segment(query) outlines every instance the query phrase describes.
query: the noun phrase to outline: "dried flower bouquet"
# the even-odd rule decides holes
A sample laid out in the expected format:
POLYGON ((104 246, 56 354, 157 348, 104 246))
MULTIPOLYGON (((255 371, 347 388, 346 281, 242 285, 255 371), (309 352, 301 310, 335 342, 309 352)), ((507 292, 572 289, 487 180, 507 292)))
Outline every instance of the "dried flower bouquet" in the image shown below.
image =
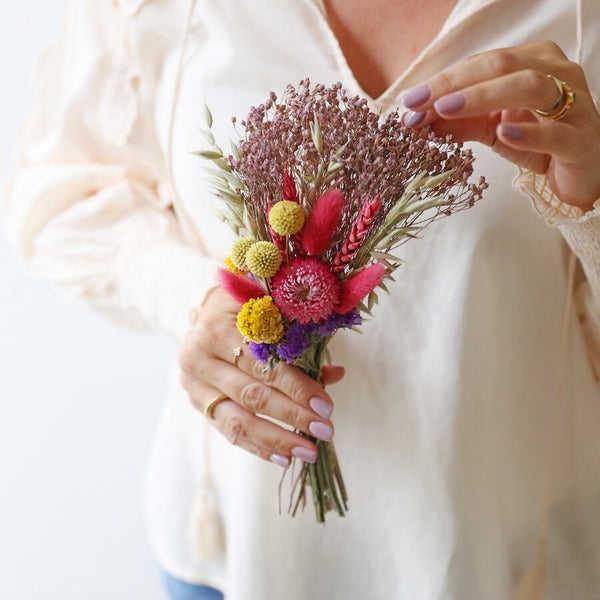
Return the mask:
MULTIPOLYGON (((197 154, 211 162, 206 172, 214 195, 223 202, 222 217, 238 235, 219 275, 222 286, 242 306, 236 322, 253 355, 269 369, 282 361, 296 366, 320 382, 321 368, 328 355, 328 343, 339 329, 357 328, 378 301, 376 287, 388 292, 387 285, 402 262, 395 250, 437 219, 473 206, 487 186, 485 179, 470 184, 474 159, 471 152, 449 138, 441 139, 426 130, 416 130, 405 127, 397 110, 384 118, 370 110, 365 99, 349 96, 339 83, 328 87, 303 80, 296 89, 289 85, 280 99, 272 92, 265 103, 253 108, 241 124, 241 140, 226 157, 211 133, 212 116, 206 107, 204 135, 208 147, 197 154)), ((333 444, 305 435, 319 448, 316 464, 303 463, 291 489, 290 509, 293 514, 306 500, 309 484, 318 522, 323 522, 327 511, 335 509, 342 516, 347 509, 347 494, 333 444)))

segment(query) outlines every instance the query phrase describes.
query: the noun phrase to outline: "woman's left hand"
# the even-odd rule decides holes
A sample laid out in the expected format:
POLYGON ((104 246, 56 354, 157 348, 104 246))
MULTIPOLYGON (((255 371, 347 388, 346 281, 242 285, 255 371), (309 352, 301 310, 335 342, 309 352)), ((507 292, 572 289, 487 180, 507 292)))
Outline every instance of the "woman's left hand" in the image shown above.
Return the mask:
POLYGON ((403 102, 411 111, 405 117, 405 124, 415 126, 429 124, 438 135, 451 134, 457 140, 483 142, 509 161, 540 174, 545 174, 554 193, 564 202, 587 211, 600 196, 600 115, 595 107, 582 67, 570 60, 554 42, 542 41, 519 46, 488 51, 466 58, 404 94, 403 102), (560 91, 548 73, 565 82, 577 94, 574 106, 558 121, 537 118, 531 110, 552 111, 560 91))

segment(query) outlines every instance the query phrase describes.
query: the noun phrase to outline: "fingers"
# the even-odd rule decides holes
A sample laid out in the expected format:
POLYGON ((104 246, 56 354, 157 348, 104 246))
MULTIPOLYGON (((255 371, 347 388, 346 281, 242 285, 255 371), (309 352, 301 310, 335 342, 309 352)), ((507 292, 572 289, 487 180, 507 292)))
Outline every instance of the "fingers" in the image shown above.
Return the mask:
POLYGON ((550 110, 554 107, 560 95, 555 83, 542 72, 534 69, 524 69, 495 79, 463 88, 459 91, 443 96, 434 102, 434 108, 439 115, 449 119, 471 117, 508 109, 523 107, 531 109, 550 110))
POLYGON ((324 385, 332 385, 340 381, 345 375, 345 368, 341 366, 330 366, 324 365, 322 368, 322 377, 324 385))
MULTIPOLYGON (((231 444, 241 447, 263 459, 285 467, 289 465, 292 457, 296 457, 307 462, 316 462, 317 448, 311 441, 300 435, 285 429, 279 425, 258 416, 231 400, 223 400, 217 404, 213 411, 213 417, 210 422, 231 444)), ((215 387, 205 386, 196 380, 183 377, 182 381, 194 406, 202 412, 211 400, 221 393, 215 387)))
MULTIPOLYGON (((328 418, 333 410, 333 405, 316 397, 298 403, 284 393, 253 378, 242 371, 219 360, 211 360, 206 363, 206 369, 211 375, 211 382, 218 382, 218 388, 236 403, 252 413, 268 416, 290 426, 295 429, 325 441, 330 441, 333 436, 333 425, 328 418)), ((301 384, 295 383, 299 388, 301 384)))
MULTIPOLYGON (((536 70, 545 75, 552 66, 554 75, 561 77, 566 74, 567 67, 570 63, 560 48, 552 42, 537 42, 513 48, 505 48, 488 51, 465 58, 416 87, 406 92, 401 99, 407 108, 413 109, 417 108, 421 111, 434 108, 434 103, 453 92, 524 70, 536 70)), ((452 108, 460 103, 460 99, 453 99, 452 108)), ((444 103, 449 104, 450 99, 444 103)))
MULTIPOLYGON (((281 393, 306 409, 312 411, 321 417, 329 418, 333 410, 333 403, 329 394, 325 391, 320 383, 314 380, 294 366, 280 363, 274 369, 265 369, 265 365, 254 358, 246 346, 242 346, 242 351, 236 363, 238 369, 258 382, 281 393)), ((215 348, 214 357, 233 365, 233 346, 224 348, 222 344, 215 348)))
POLYGON ((574 125, 562 122, 554 123, 527 123, 523 122, 511 123, 502 122, 497 127, 496 132, 499 139, 508 146, 532 152, 547 153, 557 157, 565 157, 576 156, 578 152, 576 147, 579 143, 574 125))

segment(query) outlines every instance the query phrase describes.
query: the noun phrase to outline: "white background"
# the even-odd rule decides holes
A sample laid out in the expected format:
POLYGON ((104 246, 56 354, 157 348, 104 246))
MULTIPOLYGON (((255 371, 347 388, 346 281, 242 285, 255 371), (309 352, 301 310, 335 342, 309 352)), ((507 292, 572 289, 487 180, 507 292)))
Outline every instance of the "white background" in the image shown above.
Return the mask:
MULTIPOLYGON (((103 321, 88 310, 68 305, 48 284, 26 278, 0 234, 0 600, 163 600, 158 568, 148 546, 143 522, 142 493, 145 464, 166 388, 165 366, 171 344, 154 336, 127 333, 103 321)), ((58 36, 60 19, 66 0, 22 0, 4 4, 0 24, 0 178, 5 179, 13 170, 12 151, 18 122, 33 103, 30 81, 32 63, 45 43, 58 36)))

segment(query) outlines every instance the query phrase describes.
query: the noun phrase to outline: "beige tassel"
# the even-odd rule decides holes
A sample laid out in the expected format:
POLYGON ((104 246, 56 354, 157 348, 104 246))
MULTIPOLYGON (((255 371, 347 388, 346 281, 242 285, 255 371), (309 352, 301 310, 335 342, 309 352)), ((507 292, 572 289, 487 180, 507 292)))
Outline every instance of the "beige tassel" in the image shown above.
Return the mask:
POLYGON ((224 553, 225 545, 223 523, 218 509, 216 493, 211 476, 207 474, 198 487, 192 508, 191 519, 191 526, 192 546, 195 556, 202 561, 215 561, 224 553))
POLYGON ((535 559, 522 576, 520 580, 512 600, 543 600, 545 594, 547 567, 547 545, 545 539, 539 539, 537 545, 537 550, 535 559))
POLYGON ((207 562, 218 560, 225 552, 225 540, 223 523, 218 507, 217 496, 210 468, 210 449, 209 440, 211 426, 205 421, 204 425, 203 448, 203 474, 197 488, 191 511, 191 543, 194 554, 199 560, 207 562))

